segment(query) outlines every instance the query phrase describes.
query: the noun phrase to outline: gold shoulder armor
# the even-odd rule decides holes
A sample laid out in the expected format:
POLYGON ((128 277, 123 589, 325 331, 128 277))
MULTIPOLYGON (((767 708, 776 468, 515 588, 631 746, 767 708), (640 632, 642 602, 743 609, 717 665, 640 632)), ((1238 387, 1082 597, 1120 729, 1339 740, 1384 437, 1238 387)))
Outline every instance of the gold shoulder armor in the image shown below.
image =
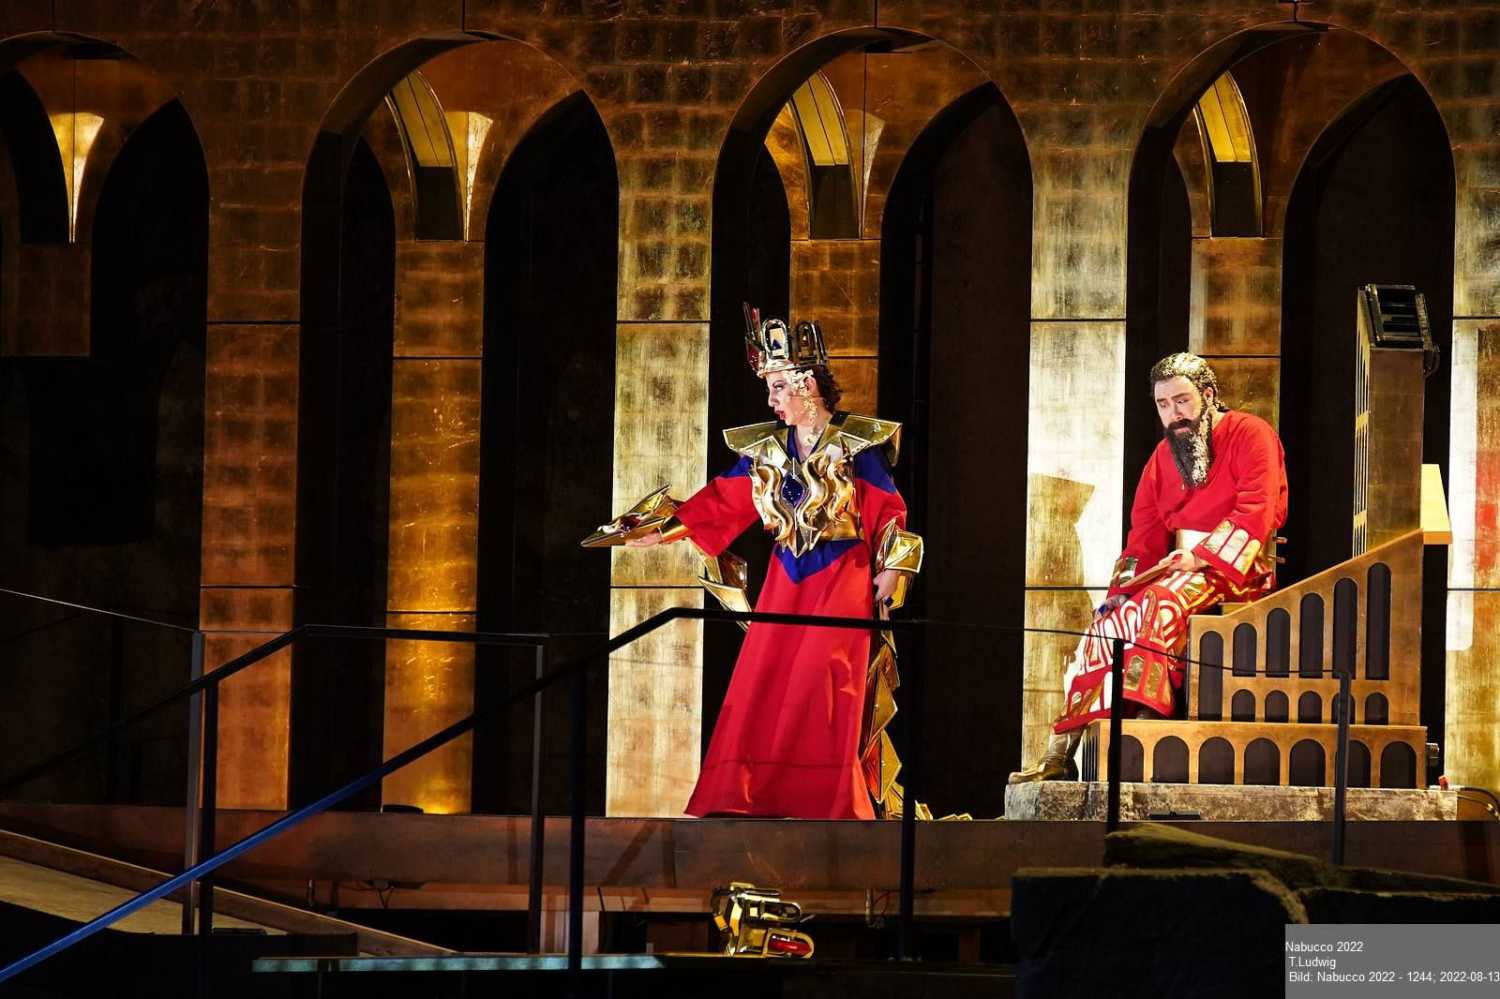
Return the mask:
POLYGON ((759 446, 763 444, 769 439, 779 444, 778 432, 782 425, 775 420, 725 429, 722 436, 730 449, 740 454, 755 457, 759 446))
POLYGON ((887 459, 893 467, 897 462, 902 424, 895 421, 883 420, 849 413, 838 428, 840 435, 844 438, 848 452, 852 455, 873 446, 884 446, 887 459))

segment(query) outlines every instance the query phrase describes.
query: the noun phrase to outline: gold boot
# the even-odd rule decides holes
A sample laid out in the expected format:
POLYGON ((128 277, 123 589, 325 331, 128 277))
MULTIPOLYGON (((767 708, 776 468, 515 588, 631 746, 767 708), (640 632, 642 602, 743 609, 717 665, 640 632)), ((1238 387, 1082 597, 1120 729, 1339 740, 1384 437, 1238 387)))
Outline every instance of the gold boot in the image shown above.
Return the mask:
POLYGON ((1035 764, 1023 770, 1010 773, 1008 781, 1009 785, 1035 781, 1062 780, 1077 780, 1079 775, 1073 758, 1082 736, 1082 728, 1076 728, 1063 733, 1052 733, 1049 737, 1045 752, 1035 764))

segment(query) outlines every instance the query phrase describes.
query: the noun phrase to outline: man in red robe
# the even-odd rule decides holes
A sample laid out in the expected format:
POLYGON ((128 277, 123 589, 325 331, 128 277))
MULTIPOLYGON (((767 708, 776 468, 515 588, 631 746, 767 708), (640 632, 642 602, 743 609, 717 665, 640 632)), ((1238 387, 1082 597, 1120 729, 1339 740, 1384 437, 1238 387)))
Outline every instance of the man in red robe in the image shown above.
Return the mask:
POLYGON ((1144 468, 1133 502, 1129 538, 1115 568, 1108 595, 1071 661, 1064 679, 1065 706, 1041 759, 1033 767, 1011 774, 1010 782, 1077 778, 1073 757, 1086 724, 1109 715, 1112 698, 1110 671, 1114 639, 1126 640, 1124 671, 1120 692, 1130 713, 1170 716, 1184 676, 1179 657, 1186 643, 1188 618, 1224 601, 1254 599, 1274 589, 1274 539, 1288 512, 1284 452, 1274 429, 1258 417, 1223 406, 1215 376, 1206 360, 1181 352, 1162 359, 1149 375, 1164 436, 1144 468))

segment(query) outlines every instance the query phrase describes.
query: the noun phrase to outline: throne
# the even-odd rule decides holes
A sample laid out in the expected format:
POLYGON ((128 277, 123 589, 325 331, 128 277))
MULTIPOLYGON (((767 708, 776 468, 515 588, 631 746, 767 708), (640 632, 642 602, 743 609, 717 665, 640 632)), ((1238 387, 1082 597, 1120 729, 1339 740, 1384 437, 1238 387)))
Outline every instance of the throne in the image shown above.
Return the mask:
MULTIPOLYGON (((1436 363, 1423 298, 1410 286, 1366 286, 1357 293, 1355 468, 1352 558, 1249 604, 1225 605, 1220 615, 1197 615, 1189 621, 1184 719, 1126 719, 1122 726, 1122 781, 1206 785, 1332 787, 1338 723, 1346 711, 1350 722, 1349 787, 1414 789, 1423 786, 1429 745, 1419 715, 1423 547, 1451 541, 1438 467, 1421 464, 1424 381, 1436 363), (1352 702, 1341 703, 1335 669, 1352 673, 1352 702)), ((1096 721, 1084 734, 1081 771, 1084 781, 1107 780, 1109 723, 1096 721)))

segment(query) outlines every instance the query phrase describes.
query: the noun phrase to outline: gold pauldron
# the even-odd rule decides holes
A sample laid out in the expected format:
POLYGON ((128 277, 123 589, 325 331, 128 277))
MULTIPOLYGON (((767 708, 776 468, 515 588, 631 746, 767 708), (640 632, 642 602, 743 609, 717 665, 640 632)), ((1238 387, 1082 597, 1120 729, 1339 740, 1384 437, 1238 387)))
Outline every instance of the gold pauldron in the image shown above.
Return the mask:
POLYGON ((889 569, 899 573, 889 604, 891 610, 903 606, 913 576, 920 570, 924 552, 924 543, 921 536, 901 529, 893 519, 882 532, 875 559, 875 570, 877 574, 889 569))
POLYGON ((1126 586, 1133 580, 1137 573, 1139 559, 1134 556, 1121 556, 1115 564, 1110 581, 1110 588, 1114 589, 1126 586))

